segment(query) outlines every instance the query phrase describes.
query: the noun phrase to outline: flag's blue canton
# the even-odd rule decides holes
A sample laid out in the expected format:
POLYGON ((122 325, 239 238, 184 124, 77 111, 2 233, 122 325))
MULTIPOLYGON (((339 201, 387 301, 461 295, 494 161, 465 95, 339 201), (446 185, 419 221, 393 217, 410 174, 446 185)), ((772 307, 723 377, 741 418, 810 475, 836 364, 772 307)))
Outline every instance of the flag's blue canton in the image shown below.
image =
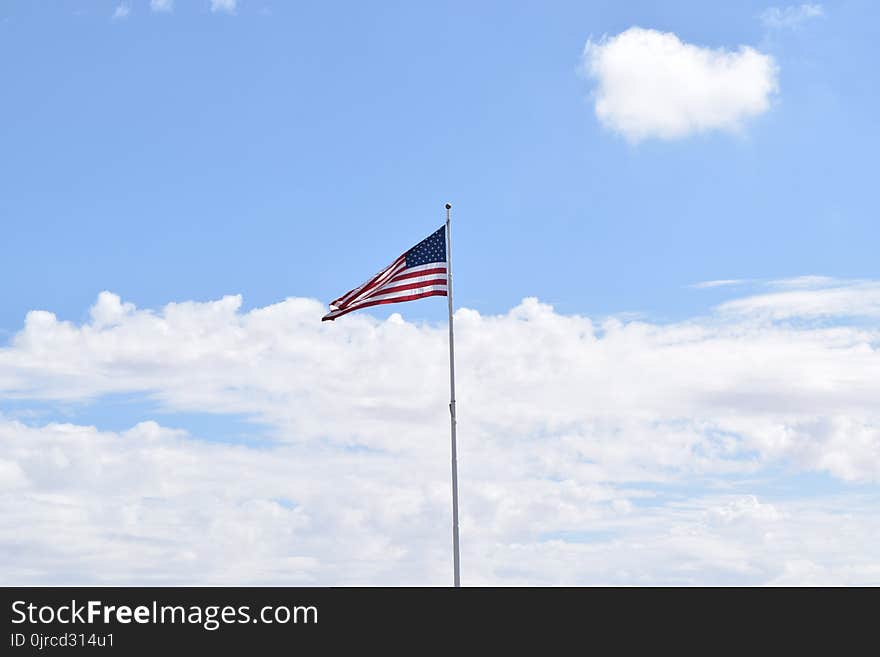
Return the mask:
POLYGON ((446 262, 446 254, 445 227, 442 227, 427 238, 409 250, 406 254, 406 267, 413 267, 434 262, 446 262))

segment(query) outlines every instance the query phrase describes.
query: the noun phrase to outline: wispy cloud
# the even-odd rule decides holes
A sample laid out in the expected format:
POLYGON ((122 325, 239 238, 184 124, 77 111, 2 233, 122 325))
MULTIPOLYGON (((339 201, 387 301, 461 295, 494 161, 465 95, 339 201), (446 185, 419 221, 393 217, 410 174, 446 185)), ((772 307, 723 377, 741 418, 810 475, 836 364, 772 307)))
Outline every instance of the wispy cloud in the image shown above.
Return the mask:
POLYGON ((173 0, 150 0, 150 7, 153 12, 169 12, 173 11, 173 0))
POLYGON ((113 13, 112 18, 115 20, 122 20, 128 18, 131 12, 131 7, 130 3, 124 2, 116 6, 113 13))
POLYGON ((860 281, 844 280, 826 276, 809 275, 799 276, 774 280, 767 282, 767 286, 778 289, 815 289, 840 285, 853 285, 860 281))
POLYGON ((824 11, 822 5, 818 4, 802 4, 783 7, 771 7, 762 12, 760 16, 761 23, 767 28, 775 29, 786 28, 794 28, 811 19, 820 17, 824 15, 824 11))
POLYGON ((583 56, 583 71, 596 82, 594 111, 600 122, 634 142, 650 138, 674 139, 712 130, 739 130, 744 121, 768 111, 773 94, 777 91, 777 67, 772 57, 747 46, 741 46, 735 51, 708 48, 682 42, 675 34, 633 27, 618 35, 587 43, 583 56))
POLYGON ((237 0, 211 0, 211 11, 217 13, 221 13, 234 14, 237 9, 237 0))
POLYGON ((770 282, 768 286, 776 289, 769 293, 751 296, 726 302, 718 307, 719 312, 765 318, 772 320, 816 318, 867 317, 880 318, 880 281, 845 280, 811 276, 770 282))
POLYGON ((691 285, 690 287, 698 289, 705 289, 739 285, 749 282, 744 279, 721 279, 719 280, 713 280, 696 283, 691 285))

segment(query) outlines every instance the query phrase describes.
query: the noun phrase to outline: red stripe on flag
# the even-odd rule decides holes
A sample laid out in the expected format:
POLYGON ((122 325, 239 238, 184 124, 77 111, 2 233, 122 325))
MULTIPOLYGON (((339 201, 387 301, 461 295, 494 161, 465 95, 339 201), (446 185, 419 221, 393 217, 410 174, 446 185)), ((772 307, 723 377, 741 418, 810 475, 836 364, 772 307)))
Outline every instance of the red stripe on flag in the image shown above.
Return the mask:
POLYGON ((399 280, 403 280, 416 277, 433 275, 434 274, 441 274, 446 276, 447 272, 445 265, 441 269, 440 267, 414 272, 409 272, 405 270, 401 273, 394 276, 389 282, 394 282, 399 280))
POLYGON ((356 297, 362 297, 376 287, 385 283, 389 277, 399 270, 399 265, 405 261, 405 254, 399 257, 387 267, 377 274, 365 284, 351 290, 334 301, 329 304, 339 307, 343 307, 349 305, 356 297))
POLYGON ((444 276, 444 278, 399 285, 395 284, 392 282, 387 284, 387 287, 382 287, 375 293, 366 298, 370 298, 375 296, 393 293, 406 290, 437 285, 447 285, 447 280, 444 276))

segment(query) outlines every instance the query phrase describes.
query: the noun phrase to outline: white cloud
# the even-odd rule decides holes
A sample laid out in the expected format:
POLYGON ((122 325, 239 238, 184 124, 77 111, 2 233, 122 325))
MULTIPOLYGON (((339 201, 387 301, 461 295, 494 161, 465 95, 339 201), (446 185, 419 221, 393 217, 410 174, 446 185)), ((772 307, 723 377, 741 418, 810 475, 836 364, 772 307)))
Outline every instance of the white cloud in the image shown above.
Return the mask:
POLYGON ((802 289, 811 288, 830 287, 840 282, 845 285, 853 284, 851 281, 840 281, 832 277, 812 275, 806 275, 770 281, 769 286, 776 289, 802 289))
MULTIPOLYGON (((353 315, 331 325, 319 321, 324 304, 297 298, 242 313, 240 297, 170 304, 157 311, 141 310, 107 292, 100 294, 85 324, 65 323, 46 310, 28 313, 24 327, 0 353, 0 398, 68 407, 114 393, 153 398, 165 412, 242 413, 267 425, 270 445, 224 444, 196 436, 148 420, 124 432, 0 416, 0 575, 8 583, 286 583, 290 584, 449 583, 449 457, 445 327, 353 315)), ((834 326, 814 322, 812 306, 794 323, 789 294, 822 285, 851 294, 846 305, 830 300, 830 312, 873 303, 870 283, 805 278, 774 285, 759 306, 786 312, 733 312, 728 306, 707 317, 667 324, 563 315, 532 298, 497 317, 462 308, 456 313, 463 564, 465 583, 880 583, 874 538, 880 526, 876 483, 880 481, 880 329, 838 317, 834 326), (805 497, 768 494, 786 473, 817 472, 835 478, 841 493, 805 497)))
POLYGON ((740 285, 749 281, 741 279, 721 279, 719 280, 713 280, 700 282, 692 285, 691 287, 698 289, 709 289, 714 288, 740 285))
POLYGON ((773 523, 781 519, 782 515, 773 505, 761 503, 754 494, 738 497, 723 505, 713 507, 707 510, 706 516, 710 523, 728 525, 745 521, 750 522, 766 522, 773 523))
POLYGON ((211 12, 218 12, 233 14, 236 12, 237 6, 237 0, 211 0, 211 12))
POLYGON ((131 10, 131 6, 128 2, 123 2, 116 6, 112 18, 115 20, 119 20, 126 19, 130 14, 131 10))
POLYGON ((673 139, 713 130, 737 131, 746 120, 766 112, 777 89, 777 67, 772 57, 747 46, 731 51, 701 47, 683 42, 674 34, 633 27, 615 36, 588 42, 583 55, 584 72, 596 81, 595 112, 602 124, 635 142, 650 138, 673 139))
POLYGON ((90 309, 90 316, 92 321, 92 325, 96 328, 101 328, 115 324, 131 313, 135 310, 135 306, 130 303, 122 303, 121 299, 116 295, 105 291, 100 293, 96 302, 90 309))
POLYGON ((760 16, 761 23, 767 28, 795 28, 808 20, 815 18, 822 17, 824 13, 823 7, 819 4, 801 4, 781 8, 775 7, 771 7, 765 10, 760 16))
POLYGON ((173 0, 150 0, 150 7, 153 12, 169 12, 173 11, 173 0))
MULTIPOLYGON (((64 423, 33 427, 0 418, 0 441, 5 449, 0 474, 0 575, 7 584, 257 584, 272 585, 393 584, 449 584, 449 540, 448 451, 422 441, 406 458, 379 452, 349 452, 293 445, 256 449, 193 440, 185 434, 147 421, 119 434, 64 423)), ((525 446, 527 457, 516 457, 522 445, 509 449, 471 450, 462 473, 462 515, 464 582, 468 584, 737 584, 786 583, 877 584, 880 580, 875 541, 880 525, 876 494, 856 493, 768 503, 751 494, 710 494, 662 499, 632 484, 606 484, 587 478, 550 478, 522 467, 535 457, 535 446, 525 446)))
POLYGON ((880 317, 880 283, 873 281, 843 281, 822 277, 801 277, 774 282, 770 287, 779 288, 769 293, 741 298, 724 303, 717 309, 722 313, 757 316, 773 320, 781 320, 791 318, 880 317))
MULTIPOLYGON (((802 446, 833 443, 847 420, 873 431, 873 398, 879 395, 877 329, 858 325, 810 325, 809 318, 877 316, 880 282, 837 282, 826 288, 776 291, 723 303, 713 317, 669 324, 612 319, 597 325, 587 317, 561 315, 535 299, 528 299, 505 315, 487 317, 466 308, 456 312, 463 423, 471 408, 481 410, 467 420, 484 441, 543 435, 562 441, 557 451, 615 463, 601 474, 614 479, 638 472, 648 478, 662 477, 666 467, 712 472, 737 470, 755 462, 739 460, 745 445, 767 458, 791 457, 844 478, 880 478, 880 460, 867 448, 835 463, 802 446), (774 323, 794 317, 807 324, 774 323), (730 445, 718 436, 737 435, 730 445)), ((0 349, 0 392, 13 397, 76 402, 108 394, 149 393, 172 411, 243 413, 269 425, 278 440, 407 451, 412 433, 437 426, 441 442, 444 429, 445 328, 407 323, 397 314, 382 322, 364 314, 330 325, 314 321, 325 309, 318 301, 296 298, 242 314, 240 295, 204 303, 170 303, 159 312, 139 309, 104 291, 91 310, 91 322, 81 325, 60 321, 49 311, 31 311, 8 348, 0 349)))

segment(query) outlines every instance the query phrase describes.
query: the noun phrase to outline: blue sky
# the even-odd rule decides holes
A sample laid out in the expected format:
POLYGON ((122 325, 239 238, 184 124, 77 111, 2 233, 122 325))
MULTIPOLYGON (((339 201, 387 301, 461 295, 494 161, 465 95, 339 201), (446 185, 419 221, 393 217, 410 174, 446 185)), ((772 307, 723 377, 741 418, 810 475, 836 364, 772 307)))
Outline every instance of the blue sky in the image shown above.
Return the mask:
POLYGON ((445 304, 436 299, 362 311, 322 325, 326 302, 361 282, 443 223, 445 202, 453 202, 463 577, 470 584, 731 584, 878 583, 880 448, 880 281, 874 156, 880 146, 875 3, 667 2, 294 3, 260 0, 21 2, 0 5, 0 453, 0 576, 9 583, 376 584, 448 583, 448 439, 445 304))
MULTIPOLYGON (((3 238, 0 275, 9 282, 0 311, 0 328, 16 331, 26 311, 41 307, 78 321, 98 291, 109 288, 141 307, 241 292, 248 308, 296 295, 328 300, 370 274, 442 222, 444 201, 454 202, 457 305, 498 313, 533 294, 565 311, 593 314, 640 312, 663 318, 678 318, 717 302, 725 291, 690 291, 686 285, 713 279, 773 279, 808 274, 853 278, 877 276, 875 208, 870 159, 878 147, 878 96, 871 65, 877 50, 869 29, 877 10, 870 2, 826 3, 824 15, 791 28, 769 29, 758 19, 766 4, 612 2, 535 4, 485 3, 322 3, 317 6, 241 1, 235 14, 212 13, 207 2, 177 2, 172 13, 150 12, 147 2, 133 2, 127 18, 113 20, 114 2, 6 3, 0 9, 0 56, 4 86, 0 117, 3 238), (673 31, 685 42, 716 48, 751 45, 773 56, 779 67, 779 90, 769 111, 748 122, 741 134, 713 133, 632 144, 597 123, 590 100, 592 85, 579 71, 585 41, 617 33, 633 25, 673 31)), ((429 301, 406 308, 408 316, 442 317, 442 310, 429 301)))

